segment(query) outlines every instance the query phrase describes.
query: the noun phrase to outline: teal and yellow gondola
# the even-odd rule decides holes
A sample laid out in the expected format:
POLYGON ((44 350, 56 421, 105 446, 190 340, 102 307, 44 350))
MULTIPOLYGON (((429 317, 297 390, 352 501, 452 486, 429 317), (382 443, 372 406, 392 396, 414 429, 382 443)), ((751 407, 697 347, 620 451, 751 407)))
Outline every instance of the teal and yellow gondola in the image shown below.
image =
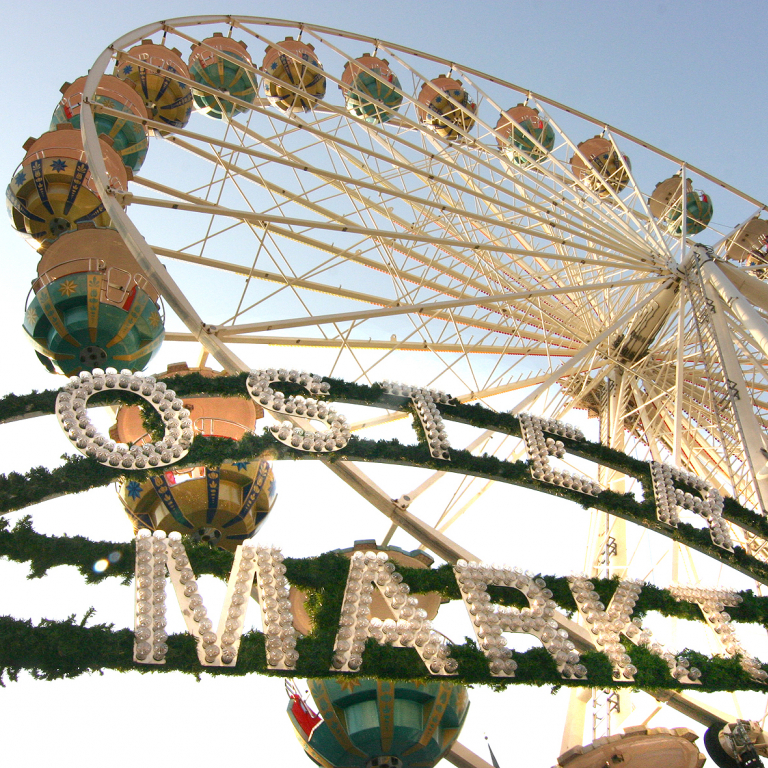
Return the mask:
POLYGON ((225 37, 220 33, 215 33, 212 37, 205 39, 200 44, 193 47, 189 60, 189 69, 192 79, 201 85, 215 90, 219 94, 214 94, 200 90, 193 90, 193 98, 196 109, 207 116, 218 119, 229 118, 246 110, 245 106, 226 99, 225 94, 252 105, 257 95, 257 78, 250 70, 252 61, 244 43, 225 37))
MULTIPOLYGON (((648 201, 652 215, 658 220, 661 227, 668 233, 674 235, 681 235, 683 230, 682 181, 681 176, 674 176, 661 182, 657 185, 648 201)), ((693 189, 691 179, 686 179, 685 207, 686 211, 685 224, 686 235, 690 236, 702 232, 708 225, 712 218, 713 208, 710 197, 703 192, 693 189)))
POLYGON ((432 768, 446 755, 455 742, 464 723, 469 706, 469 697, 465 687, 446 681, 407 683, 360 678, 342 679, 308 679, 308 685, 318 712, 312 711, 294 687, 290 692, 288 714, 306 754, 317 764, 326 768, 366 768, 373 766, 407 768, 432 768))
MULTIPOLYGON (((128 477, 118 485, 118 494, 135 531, 141 528, 163 531, 167 534, 175 531, 231 552, 245 540, 255 535, 269 515, 276 498, 276 484, 271 464, 264 457, 225 462, 215 467, 200 466, 169 470, 162 475, 142 482, 128 477)), ((239 397, 194 397, 184 399, 196 434, 238 440, 253 429, 263 410, 250 400, 239 397)), ((148 440, 138 406, 124 406, 119 409, 116 423, 110 433, 111 439, 130 444, 140 444, 148 440)), ((156 378, 193 373, 213 378, 217 374, 209 369, 190 370, 185 364, 177 364, 156 378)))
MULTIPOLYGON (((124 116, 100 112, 98 106, 94 111, 94 120, 98 135, 108 137, 113 141, 112 147, 120 156, 124 164, 133 173, 138 172, 143 164, 148 148, 148 136, 146 128, 139 121, 149 116, 143 101, 132 87, 122 80, 112 75, 104 75, 98 85, 93 100, 95 104, 124 114, 124 116)), ((80 114, 86 77, 80 77, 71 84, 65 83, 62 87, 62 98, 52 117, 51 131, 59 125, 68 123, 80 130, 80 114)))
POLYGON ((541 118, 539 111, 522 103, 501 114, 496 126, 496 131, 500 137, 499 150, 505 152, 513 162, 519 165, 527 165, 532 161, 538 161, 553 149, 555 141, 554 131, 549 122, 541 118))
POLYGON ((24 316, 23 327, 40 360, 51 371, 71 376, 98 366, 137 371, 143 369, 158 350, 164 337, 164 320, 157 292, 148 282, 117 232, 113 230, 82 229, 61 236, 43 255, 24 316))
POLYGON ((314 103, 325 96, 326 88, 326 79, 322 72, 322 66, 315 55, 313 46, 288 37, 279 44, 279 48, 270 46, 266 49, 262 67, 264 74, 263 83, 269 101, 275 106, 286 111, 309 111, 314 103))
MULTIPOLYGON (((111 221, 97 192, 84 151, 80 132, 67 122, 58 125, 56 130, 47 132, 37 139, 30 139, 25 144, 26 155, 11 179, 6 195, 8 209, 15 229, 27 238, 38 251, 42 252, 63 235, 81 227, 111 228, 111 221)), ((128 176, 120 156, 113 148, 109 137, 101 136, 99 141, 111 188, 124 191, 127 186, 128 176)))
POLYGON ((578 151, 571 160, 571 165, 574 175, 582 181, 584 185, 598 194, 602 198, 610 198, 613 193, 619 193, 625 189, 630 179, 629 171, 631 167, 630 161, 627 156, 620 153, 609 139, 598 135, 582 142, 577 147, 578 151))
POLYGON ((269 514, 275 498, 276 487, 271 466, 264 458, 251 461, 226 462, 216 467, 194 467, 185 471, 170 470, 160 477, 154 477, 143 483, 126 477, 119 486, 119 495, 125 509, 135 528, 147 528, 168 533, 175 531, 224 549, 232 551, 245 540, 253 536, 269 514))
POLYGON ((418 99, 417 113, 420 122, 430 128, 439 136, 449 141, 460 142, 466 140, 464 135, 471 130, 475 122, 476 105, 460 81, 451 78, 447 75, 443 75, 423 84, 418 99))
MULTIPOLYGON (((151 119, 173 128, 182 128, 189 122, 192 106, 192 92, 188 84, 173 76, 178 75, 186 80, 190 80, 190 73, 178 50, 153 43, 152 40, 143 40, 141 44, 127 51, 118 53, 114 74, 131 86, 142 99, 151 119)), ((160 129, 161 135, 169 131, 160 129)))
POLYGON ((397 77, 391 70, 387 61, 366 53, 353 61, 349 61, 345 64, 341 88, 344 94, 347 111, 355 116, 373 124, 390 121, 393 112, 398 110, 403 100, 403 96, 399 91, 401 86, 397 77))

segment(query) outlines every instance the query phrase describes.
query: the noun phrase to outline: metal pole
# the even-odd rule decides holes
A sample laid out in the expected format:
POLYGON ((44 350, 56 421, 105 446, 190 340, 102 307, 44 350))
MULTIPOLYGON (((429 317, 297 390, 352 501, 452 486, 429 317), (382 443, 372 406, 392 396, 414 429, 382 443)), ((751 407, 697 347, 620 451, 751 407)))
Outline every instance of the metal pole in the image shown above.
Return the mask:
POLYGON ((762 428, 757 421, 734 347, 731 340, 724 314, 724 305, 719 303, 712 317, 713 331, 717 337, 726 367, 726 376, 736 387, 737 394, 733 401, 743 437, 743 448, 746 462, 749 467, 760 508, 765 512, 768 495, 768 477, 760 478, 759 471, 767 463, 762 451, 765 447, 762 428))
POLYGON ((739 320, 752 339, 768 359, 768 325, 748 301, 718 266, 712 258, 702 253, 704 249, 700 248, 699 252, 702 258, 701 271, 708 281, 715 289, 721 298, 739 320))
POLYGON ((683 414, 683 397, 684 377, 685 317, 684 313, 685 303, 685 286, 681 284, 679 300, 679 312, 677 332, 678 340, 676 371, 676 384, 674 424, 673 462, 677 467, 682 467, 682 456, 681 452, 682 442, 683 414))

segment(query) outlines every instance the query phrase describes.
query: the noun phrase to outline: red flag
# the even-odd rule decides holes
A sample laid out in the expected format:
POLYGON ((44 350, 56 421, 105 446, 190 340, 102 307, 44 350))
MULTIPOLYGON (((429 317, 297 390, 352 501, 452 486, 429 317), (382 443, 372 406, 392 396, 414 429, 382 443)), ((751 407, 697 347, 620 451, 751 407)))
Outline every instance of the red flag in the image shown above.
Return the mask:
POLYGON ((322 718, 317 714, 311 711, 303 700, 298 694, 289 696, 293 702, 291 711, 296 721, 302 729, 309 740, 315 728, 322 722, 322 718))

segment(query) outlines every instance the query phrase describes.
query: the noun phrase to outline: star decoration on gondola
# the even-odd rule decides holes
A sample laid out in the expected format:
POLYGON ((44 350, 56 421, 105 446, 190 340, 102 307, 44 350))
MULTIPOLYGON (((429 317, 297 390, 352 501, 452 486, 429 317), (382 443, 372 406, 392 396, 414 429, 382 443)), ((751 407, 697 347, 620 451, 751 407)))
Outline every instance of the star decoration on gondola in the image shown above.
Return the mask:
POLYGON ((134 480, 132 480, 127 483, 126 490, 127 494, 134 500, 141 496, 141 487, 140 483, 134 480))
POLYGON ((236 461, 231 463, 239 470, 241 471, 245 471, 247 469, 249 462, 243 461, 236 461))
POLYGON ((24 171, 20 170, 14 177, 14 183, 18 186, 22 185, 26 179, 26 175, 24 171))
POLYGON ((31 307, 26 311, 26 321, 29 325, 33 325, 37 322, 38 316, 36 310, 31 307))
POLYGON ((66 161, 59 159, 54 159, 51 164, 52 170, 56 172, 62 172, 67 169, 67 165, 66 161))
POLYGON ((359 681, 355 679, 343 678, 337 681, 341 689, 347 691, 352 692, 361 685, 359 681))
POLYGON ((158 312, 154 311, 149 317, 149 323, 154 329, 160 325, 160 317, 158 312))
POLYGON ((70 296, 75 293, 77 289, 77 283, 73 280, 65 280, 59 287, 59 291, 62 296, 70 296))

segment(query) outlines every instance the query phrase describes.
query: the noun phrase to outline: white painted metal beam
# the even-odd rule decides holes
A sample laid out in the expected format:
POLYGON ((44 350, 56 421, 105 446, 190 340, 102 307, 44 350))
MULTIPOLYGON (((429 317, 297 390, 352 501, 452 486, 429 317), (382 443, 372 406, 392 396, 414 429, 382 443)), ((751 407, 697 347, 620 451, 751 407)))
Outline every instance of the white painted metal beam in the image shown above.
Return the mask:
POLYGON ((458 742, 453 745, 444 759, 458 768, 493 768, 493 766, 458 742))
MULTIPOLYGON (((605 283, 577 286, 565 286, 556 288, 509 292, 438 302, 425 302, 372 310, 295 318, 234 326, 225 326, 217 331, 221 337, 230 337, 242 333, 255 333, 288 328, 361 320, 414 313, 425 314, 462 307, 479 305, 515 302, 539 297, 572 294, 580 292, 603 291, 615 288, 658 282, 656 278, 642 278, 638 279, 619 280, 605 283)), ((640 311, 641 307, 636 307, 632 314, 640 311)))
POLYGON ((737 396, 733 398, 733 405, 739 422, 745 459, 747 463, 757 495, 757 502, 765 514, 768 501, 768 472, 761 476, 761 471, 766 465, 766 459, 763 451, 766 445, 761 427, 756 418, 750 397, 728 327, 724 315, 724 303, 716 304, 716 310, 712 315, 712 327, 723 355, 726 368, 724 372, 728 379, 736 385, 737 396))
MULTIPOLYGON (((239 335, 229 338, 224 334, 219 334, 219 328, 215 326, 208 326, 208 333, 215 336, 224 336, 230 343, 305 348, 313 348, 391 350, 418 352, 439 352, 464 354, 467 346, 459 344, 435 343, 423 341, 415 342, 368 339, 295 337, 257 335, 239 335)), ((544 356, 547 354, 537 348, 496 345, 472 345, 471 350, 473 354, 544 356)), ((165 334, 165 341, 184 342, 196 342, 200 339, 192 333, 169 331, 165 334)), ((550 350, 550 357, 570 357, 572 351, 556 349, 550 350)))
POLYGON ((718 293, 720 297, 742 324, 746 332, 768 359, 768 324, 727 277, 714 260, 702 254, 701 272, 718 293))
MULTIPOLYGON (((630 264, 613 261, 614 254, 597 249, 584 248, 599 258, 590 259, 579 255, 570 256, 560 252, 524 249, 487 241, 458 240, 457 238, 437 237, 422 232, 404 231, 383 231, 378 228, 320 220, 290 218, 283 216, 230 208, 214 204, 192 203, 137 196, 132 193, 109 189, 122 206, 134 205, 192 212, 212 216, 216 215, 248 222, 261 228, 269 224, 281 224, 299 229, 315 229, 373 237, 385 242, 395 243, 400 241, 422 243, 471 252, 475 251, 526 256, 535 256, 542 259, 581 264, 593 263, 597 266, 612 266, 619 269, 631 268, 642 271, 655 271, 652 266, 639 263, 630 264)), ((559 245, 572 245, 568 240, 561 239, 559 245)))

